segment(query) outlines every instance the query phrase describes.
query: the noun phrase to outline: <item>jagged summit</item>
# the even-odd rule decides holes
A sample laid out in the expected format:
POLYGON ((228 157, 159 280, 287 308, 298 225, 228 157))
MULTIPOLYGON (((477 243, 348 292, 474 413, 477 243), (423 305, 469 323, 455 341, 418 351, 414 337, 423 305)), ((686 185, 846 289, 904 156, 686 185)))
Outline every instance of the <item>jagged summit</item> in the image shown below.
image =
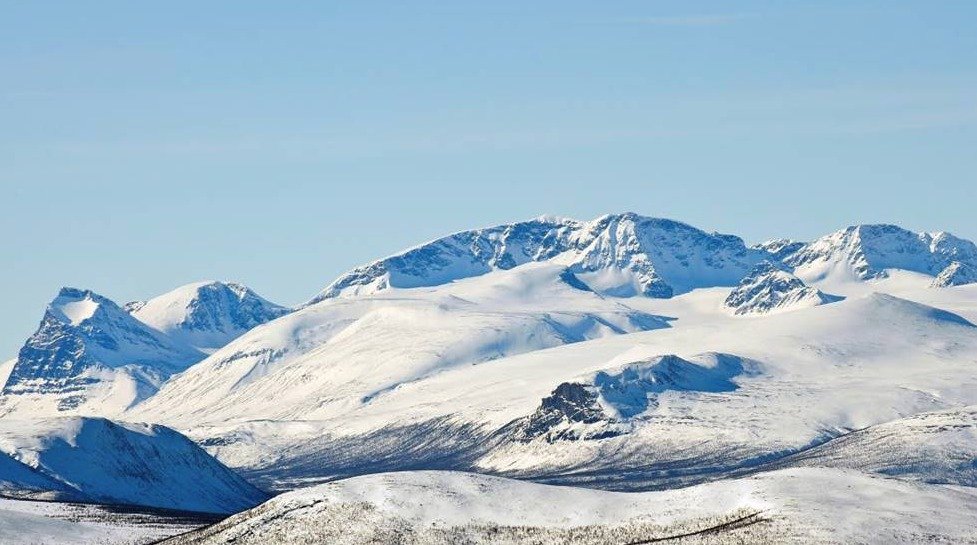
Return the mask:
POLYGON ((767 256, 767 251, 747 248, 740 237, 703 231, 679 221, 645 217, 630 212, 603 216, 588 222, 545 216, 527 221, 456 233, 358 268, 343 275, 312 300, 310 304, 341 295, 362 295, 387 289, 432 286, 538 261, 553 261, 563 264, 594 291, 611 296, 640 295, 665 298, 699 287, 734 284, 757 262, 767 256))
POLYGON ((954 262, 977 268, 977 245, 944 232, 916 233, 894 225, 882 224, 851 226, 808 243, 779 238, 749 247, 738 236, 708 232, 678 221, 627 213, 604 215, 588 222, 553 216, 541 216, 531 220, 455 233, 360 267, 341 276, 310 301, 309 305, 338 296, 368 295, 392 288, 430 287, 540 261, 559 263, 590 289, 605 296, 669 298, 701 287, 734 286, 759 262, 766 261, 784 265, 804 279, 818 280, 841 273, 861 281, 887 277, 887 269, 899 269, 936 276, 954 262))
POLYGON ((887 277, 886 269, 899 269, 931 275, 937 275, 954 261, 977 265, 977 247, 971 242, 945 232, 929 233, 916 233, 891 224, 872 224, 852 226, 817 239, 784 259, 784 263, 796 269, 817 268, 826 269, 839 266, 847 267, 855 277, 862 280, 887 277))
POLYGON ((764 314, 810 307, 833 302, 843 299, 842 297, 826 294, 817 289, 807 286, 782 265, 767 261, 763 261, 752 270, 729 295, 723 304, 738 315, 764 314))
POLYGON ((250 329, 288 313, 289 309, 267 301, 249 288, 240 284, 209 281, 189 284, 144 302, 129 303, 125 306, 139 320, 185 343, 205 351, 212 351, 223 346, 250 329))

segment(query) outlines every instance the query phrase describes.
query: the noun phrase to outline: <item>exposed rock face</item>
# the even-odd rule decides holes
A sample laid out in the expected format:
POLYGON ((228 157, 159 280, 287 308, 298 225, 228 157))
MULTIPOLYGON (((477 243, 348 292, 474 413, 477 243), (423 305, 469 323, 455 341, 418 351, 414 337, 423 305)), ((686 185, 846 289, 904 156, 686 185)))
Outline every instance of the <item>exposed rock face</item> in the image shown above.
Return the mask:
POLYGON ((931 285, 933 287, 946 287, 977 283, 977 267, 965 264, 958 261, 954 261, 949 265, 936 277, 931 285))
POLYGON ((548 441, 607 438, 627 433, 632 429, 631 421, 657 407, 657 395, 667 391, 708 392, 722 392, 735 390, 737 386, 731 379, 746 372, 743 361, 738 357, 725 354, 708 354, 701 356, 705 364, 690 361, 675 355, 669 354, 623 366, 617 370, 600 371, 583 381, 561 383, 550 395, 542 400, 536 411, 517 426, 515 438, 521 441, 530 441, 541 437, 548 441))
POLYGON ((775 239, 752 246, 755 249, 762 250, 768 254, 770 261, 781 262, 806 247, 808 243, 786 239, 775 239))
POLYGON ((811 307, 841 300, 841 297, 826 294, 817 289, 806 286, 801 280, 789 272, 766 260, 755 267, 730 294, 723 304, 737 315, 753 315, 811 307))
POLYGON ((548 397, 544 398, 535 413, 529 417, 518 437, 523 440, 529 440, 539 437, 545 437, 548 442, 565 439, 577 439, 582 437, 593 439, 617 435, 619 431, 607 429, 603 426, 597 426, 590 434, 574 424, 614 424, 615 420, 609 415, 605 413, 599 402, 599 395, 597 387, 576 383, 561 383, 548 397))

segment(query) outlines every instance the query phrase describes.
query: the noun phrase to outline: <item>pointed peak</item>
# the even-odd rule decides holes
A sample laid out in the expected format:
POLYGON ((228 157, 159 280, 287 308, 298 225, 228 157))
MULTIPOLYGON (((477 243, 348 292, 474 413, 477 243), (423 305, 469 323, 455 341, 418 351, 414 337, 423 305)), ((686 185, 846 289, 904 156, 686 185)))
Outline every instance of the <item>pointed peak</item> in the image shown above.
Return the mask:
POLYGON ((116 304, 109 299, 90 290, 70 287, 63 287, 48 306, 48 313, 60 321, 72 325, 76 326, 93 317, 99 309, 104 307, 117 308, 116 304))

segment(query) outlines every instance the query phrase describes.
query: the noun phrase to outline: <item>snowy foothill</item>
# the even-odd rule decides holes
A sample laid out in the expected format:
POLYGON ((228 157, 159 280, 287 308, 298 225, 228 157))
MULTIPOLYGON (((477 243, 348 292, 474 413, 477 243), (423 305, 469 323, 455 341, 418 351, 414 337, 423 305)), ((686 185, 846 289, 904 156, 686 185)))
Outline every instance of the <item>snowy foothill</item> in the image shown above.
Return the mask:
POLYGON ((977 539, 972 517, 977 510, 977 493, 972 489, 914 484, 842 470, 794 469, 664 491, 624 493, 543 485, 481 475, 446 472, 403 472, 357 477, 284 494, 257 508, 234 516, 218 524, 164 541, 168 545, 188 545, 329 543, 333 544, 388 543, 442 544, 451 543, 561 543, 572 544, 641 543, 685 536, 682 543, 899 543, 920 541, 966 543, 977 539))
POLYGON ((156 542, 167 537, 186 532, 219 519, 194 514, 120 508, 90 504, 36 501, 0 498, 0 544, 12 545, 139 545, 156 542))

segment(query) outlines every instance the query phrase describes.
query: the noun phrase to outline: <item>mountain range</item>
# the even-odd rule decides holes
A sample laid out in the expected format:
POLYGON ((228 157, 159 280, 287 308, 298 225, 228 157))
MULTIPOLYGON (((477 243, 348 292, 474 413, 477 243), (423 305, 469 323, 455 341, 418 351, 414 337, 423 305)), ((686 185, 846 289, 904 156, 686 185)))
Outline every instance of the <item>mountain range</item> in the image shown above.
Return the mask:
MULTIPOLYGON (((977 406, 977 245, 947 233, 916 233, 891 225, 852 226, 808 242, 779 239, 752 245, 733 235, 707 232, 680 222, 625 213, 586 221, 549 217, 457 233, 352 269, 295 309, 273 304, 239 284, 208 282, 184 286, 153 299, 121 305, 88 290, 65 288, 50 303, 37 330, 12 362, 0 367, 0 423, 29 422, 15 440, 0 431, 0 485, 11 494, 131 502, 133 497, 75 485, 72 465, 51 469, 51 429, 111 429, 110 435, 137 433, 161 452, 194 442, 208 453, 202 484, 221 491, 210 511, 244 510, 265 498, 251 484, 267 491, 287 491, 351 476, 410 470, 463 471, 547 483, 623 491, 669 489, 723 480, 723 495, 751 475, 769 475, 758 488, 784 510, 796 500, 814 505, 829 499, 787 490, 787 476, 822 483, 884 475, 915 484, 894 486, 891 493, 913 496, 912 486, 973 486, 977 453, 963 446, 974 430, 973 407, 977 406), (223 472, 233 470, 244 479, 231 483, 223 472), (153 422, 152 433, 127 422, 153 422)), ((311 497, 359 498, 356 487, 318 489, 257 508, 273 511, 311 497)), ((459 494, 457 478, 430 477, 449 495, 459 494)), ((952 503, 941 488, 926 489, 935 506, 952 503)), ((163 491, 152 506, 187 508, 163 491)), ((735 516, 734 500, 708 517, 735 516)), ((474 486, 503 491, 511 485, 490 480, 474 486)), ((877 515, 890 507, 869 501, 864 508, 877 515)), ((388 485, 410 491, 412 476, 388 485)), ((394 520, 380 517, 375 523, 388 529, 394 520)), ((199 543, 230 542, 201 535, 199 543)), ((337 521, 338 511, 315 515, 337 521)), ((548 495, 545 487, 525 493, 548 495)))

